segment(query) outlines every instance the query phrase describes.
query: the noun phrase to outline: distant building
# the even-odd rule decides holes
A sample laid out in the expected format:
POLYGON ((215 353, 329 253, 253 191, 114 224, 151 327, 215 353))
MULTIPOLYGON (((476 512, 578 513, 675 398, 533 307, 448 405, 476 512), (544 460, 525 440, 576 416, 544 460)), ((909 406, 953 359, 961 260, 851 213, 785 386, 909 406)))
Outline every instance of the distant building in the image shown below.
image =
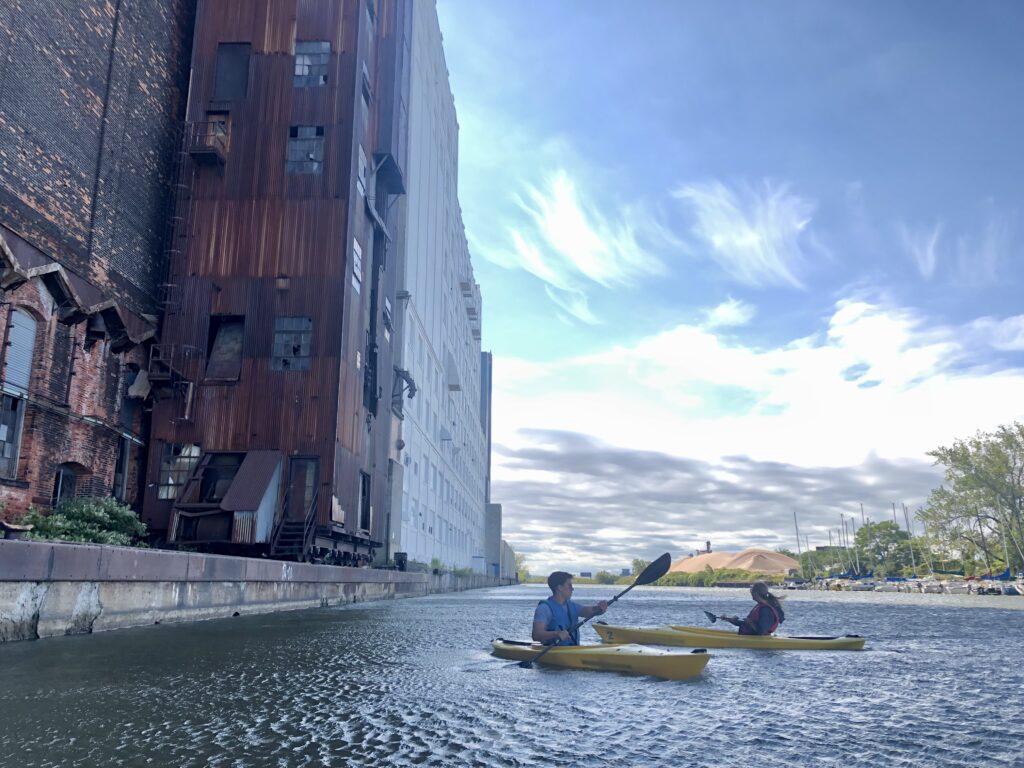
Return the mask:
POLYGON ((581 577, 579 578, 592 578, 592 572, 586 571, 588 572, 580 572, 579 576, 581 577))
POLYGON ((622 568, 620 572, 620 576, 629 576, 633 575, 633 569, 631 568, 622 568))
POLYGON ((416 396, 407 401, 401 425, 403 490, 399 514, 391 525, 391 548, 406 552, 409 559, 429 564, 434 558, 451 567, 468 567, 479 573, 492 572, 496 561, 500 570, 500 530, 487 507, 488 424, 489 389, 483 393, 481 342, 481 296, 474 276, 458 198, 458 126, 435 4, 427 0, 413 2, 412 73, 410 88, 410 158, 407 179, 407 231, 398 272, 398 306, 401 343, 396 364, 416 385, 416 396))

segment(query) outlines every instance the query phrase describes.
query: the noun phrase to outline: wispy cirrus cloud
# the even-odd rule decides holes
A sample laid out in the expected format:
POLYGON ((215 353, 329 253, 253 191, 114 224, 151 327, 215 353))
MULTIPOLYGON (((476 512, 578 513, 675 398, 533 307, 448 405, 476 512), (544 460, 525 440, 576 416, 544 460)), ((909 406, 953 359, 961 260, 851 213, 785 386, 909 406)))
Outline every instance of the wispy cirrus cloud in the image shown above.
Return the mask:
POLYGON ((694 232, 709 249, 708 254, 729 274, 741 283, 755 287, 780 286, 804 288, 800 273, 807 259, 806 234, 815 210, 815 204, 808 199, 790 192, 788 185, 776 185, 767 180, 758 187, 745 184, 732 189, 719 181, 681 185, 672 195, 687 204, 696 216, 694 232))
POLYGON ((505 247, 482 247, 480 254, 503 267, 523 269, 544 282, 548 295, 562 310, 578 320, 590 324, 601 322, 588 307, 588 293, 596 287, 607 288, 630 286, 645 276, 665 274, 666 266, 656 251, 675 241, 671 232, 643 207, 637 204, 601 205, 587 195, 566 169, 559 169, 539 184, 524 184, 514 200, 520 214, 508 228, 508 241, 505 247))
POLYGON ((937 262, 937 247, 943 232, 943 221, 937 221, 933 227, 914 227, 901 222, 897 223, 897 230, 904 249, 909 253, 917 267, 920 274, 926 280, 930 280, 935 273, 937 262))

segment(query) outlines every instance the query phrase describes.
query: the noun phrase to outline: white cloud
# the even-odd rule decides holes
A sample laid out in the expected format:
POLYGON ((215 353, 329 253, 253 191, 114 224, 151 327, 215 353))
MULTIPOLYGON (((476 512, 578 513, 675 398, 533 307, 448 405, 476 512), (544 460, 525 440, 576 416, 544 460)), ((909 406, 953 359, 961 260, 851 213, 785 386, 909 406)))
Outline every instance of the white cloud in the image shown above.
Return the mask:
POLYGON ((979 318, 972 323, 972 327, 980 336, 983 342, 1000 351, 1024 351, 1024 315, 1017 315, 1000 320, 989 317, 979 318))
POLYGON ((758 287, 777 285, 803 288, 799 273, 806 260, 801 238, 807 232, 815 207, 811 201, 789 192, 787 185, 775 186, 766 180, 759 189, 746 185, 733 190, 719 181, 702 184, 684 184, 672 194, 691 206, 696 216, 694 231, 710 249, 709 255, 735 279, 747 285, 758 287))
POLYGON ((939 220, 932 228, 918 227, 912 228, 901 221, 896 225, 903 246, 912 257, 922 277, 929 281, 935 273, 937 261, 937 247, 943 231, 943 223, 939 220))
POLYGON ((756 314, 756 309, 753 305, 731 298, 706 312, 705 327, 711 328, 737 326, 741 326, 750 322, 756 314))
MULTIPOLYGON (((719 530, 718 539, 738 546, 757 543, 750 532, 763 526, 768 512, 782 520, 797 508, 811 538, 824 533, 842 507, 850 514, 872 493, 883 507, 890 501, 921 503, 940 479, 925 452, 958 438, 1024 417, 1024 368, 994 369, 984 350, 991 348, 1018 349, 1024 346, 1024 315, 1002 320, 984 318, 962 327, 933 324, 911 309, 858 299, 840 300, 818 334, 768 348, 751 348, 709 326, 682 325, 629 346, 613 346, 600 353, 545 364, 498 357, 495 362, 493 477, 506 501, 511 544, 540 552, 557 536, 561 520, 587 512, 581 525, 589 531, 621 523, 624 514, 653 541, 679 540, 675 548, 695 546, 688 538, 719 530), (586 455, 585 445, 552 446, 551 434, 576 435, 608 448, 593 453, 582 480, 557 464, 586 455), (515 452, 546 450, 544 507, 527 509, 540 490, 515 452), (660 461, 696 467, 680 485, 678 472, 668 470, 659 483, 641 475, 643 468, 660 461), (842 491, 807 493, 827 476, 829 483, 848 482, 842 491), (524 514, 536 527, 528 536, 519 532, 524 514), (672 521, 660 521, 658 509, 679 511, 672 521), (634 496, 643 491, 649 508, 638 511, 634 496), (614 449, 619 459, 612 463, 603 457, 614 449), (748 494, 768 495, 754 504, 748 494)), ((786 540, 785 528, 776 528, 776 541, 766 536, 762 543, 771 547, 786 540)), ((588 539, 589 551, 609 544, 588 539)))

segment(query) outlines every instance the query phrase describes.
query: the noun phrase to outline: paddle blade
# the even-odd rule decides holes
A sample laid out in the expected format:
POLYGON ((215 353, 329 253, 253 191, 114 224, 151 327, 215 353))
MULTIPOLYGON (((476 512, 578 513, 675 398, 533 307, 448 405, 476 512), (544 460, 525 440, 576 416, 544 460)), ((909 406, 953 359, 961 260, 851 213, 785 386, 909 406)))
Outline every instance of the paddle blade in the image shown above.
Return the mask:
POLYGON ((718 617, 714 614, 708 611, 703 611, 705 615, 709 620, 712 624, 716 622, 718 617))
POLYGON ((667 573, 671 564, 671 558, 670 554, 666 552, 661 556, 647 566, 635 580, 634 585, 646 585, 658 580, 667 573))

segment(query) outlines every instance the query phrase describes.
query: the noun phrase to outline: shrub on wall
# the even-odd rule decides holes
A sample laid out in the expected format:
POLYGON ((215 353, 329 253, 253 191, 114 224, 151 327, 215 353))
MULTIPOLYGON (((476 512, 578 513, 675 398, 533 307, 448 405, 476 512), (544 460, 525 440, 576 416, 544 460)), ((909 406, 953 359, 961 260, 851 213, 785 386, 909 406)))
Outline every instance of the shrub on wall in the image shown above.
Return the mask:
POLYGON ((22 524, 33 525, 32 531, 25 537, 40 540, 53 540, 147 547, 142 540, 146 535, 146 526, 131 508, 111 497, 99 498, 80 498, 62 502, 49 514, 43 514, 33 507, 18 521, 22 524))

